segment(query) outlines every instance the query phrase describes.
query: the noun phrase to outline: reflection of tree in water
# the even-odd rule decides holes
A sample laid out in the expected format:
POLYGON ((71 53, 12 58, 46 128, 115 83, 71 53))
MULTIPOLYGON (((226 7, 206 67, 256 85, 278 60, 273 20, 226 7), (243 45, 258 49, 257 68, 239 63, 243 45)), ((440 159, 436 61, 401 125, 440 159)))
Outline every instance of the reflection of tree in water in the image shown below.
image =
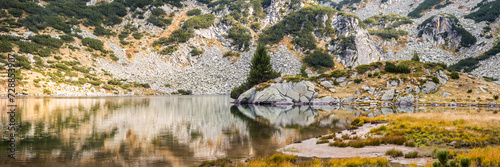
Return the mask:
POLYGON ((260 122, 249 118, 240 112, 237 106, 231 106, 230 110, 232 114, 246 122, 247 126, 251 139, 255 140, 264 139, 270 139, 273 135, 274 133, 279 132, 279 129, 273 127, 268 123, 263 123, 262 121, 266 121, 264 119, 260 122))

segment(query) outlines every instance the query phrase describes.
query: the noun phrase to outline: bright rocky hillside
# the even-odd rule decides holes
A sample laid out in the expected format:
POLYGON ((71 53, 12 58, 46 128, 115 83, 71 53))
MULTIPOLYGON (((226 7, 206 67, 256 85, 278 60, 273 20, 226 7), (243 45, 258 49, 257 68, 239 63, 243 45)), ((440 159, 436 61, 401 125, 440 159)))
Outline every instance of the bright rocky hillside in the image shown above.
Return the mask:
MULTIPOLYGON (((351 77, 357 66, 384 61, 410 60, 416 54, 422 63, 440 63, 442 70, 426 71, 434 68, 420 69, 404 76, 388 75, 389 78, 365 77, 363 81, 387 83, 401 88, 401 92, 413 92, 416 87, 406 88, 406 83, 432 80, 433 76, 442 79, 451 74, 447 70, 460 72, 461 79, 469 78, 467 88, 477 93, 484 91, 486 85, 494 85, 500 77, 500 20, 500 1, 481 0, 282 0, 91 0, 87 2, 76 0, 51 0, 39 1, 0 0, 0 63, 2 83, 7 80, 7 54, 16 55, 19 83, 17 92, 27 95, 94 95, 175 94, 226 94, 245 81, 250 67, 250 61, 259 43, 267 45, 273 68, 284 76, 292 76, 300 73, 303 64, 309 77, 329 75, 335 70, 345 70, 351 77), (485 78, 493 82, 478 81, 484 85, 474 85, 476 78, 485 78)), ((372 98, 382 98, 384 91, 372 90, 374 86, 359 84, 359 90, 366 90, 366 96, 372 98)), ((333 83, 332 77, 316 77, 313 85, 330 92, 324 85, 326 80, 333 83)), ((7 94, 6 84, 3 84, 2 94, 7 94)), ((361 95, 365 92, 348 92, 361 95)), ((487 93, 483 99, 492 97, 487 93)), ((369 74, 362 72, 358 76, 369 74)), ((382 65, 377 70, 384 70, 382 65)), ((434 91, 441 93, 447 90, 434 91)))

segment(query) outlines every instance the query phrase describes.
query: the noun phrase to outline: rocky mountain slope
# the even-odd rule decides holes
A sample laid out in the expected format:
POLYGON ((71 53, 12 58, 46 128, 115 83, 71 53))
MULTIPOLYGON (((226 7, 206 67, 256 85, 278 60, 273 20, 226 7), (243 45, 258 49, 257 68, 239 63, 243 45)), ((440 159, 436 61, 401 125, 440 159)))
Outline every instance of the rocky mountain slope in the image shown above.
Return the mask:
MULTIPOLYGON (((1 0, 0 25, 0 49, 3 66, 2 71, 6 74, 8 54, 16 55, 20 93, 31 95, 103 95, 118 94, 122 95, 166 93, 224 94, 245 81, 251 59, 258 43, 267 44, 274 69, 285 75, 299 74, 302 64, 307 65, 307 72, 312 76, 337 69, 350 68, 379 61, 396 60, 409 60, 416 52, 423 62, 440 62, 448 65, 459 64, 453 67, 458 71, 469 72, 477 77, 485 76, 494 80, 500 78, 497 44, 499 29, 498 14, 485 9, 499 7, 498 1, 478 0, 435 1, 427 0, 402 1, 398 0, 198 0, 158 0, 124 1, 92 0, 87 2, 54 0, 31 2, 1 0), (301 59, 317 51, 328 54, 336 62, 334 67, 317 68, 301 59), (487 57, 477 58, 490 50, 487 57), (465 63, 458 61, 469 57, 465 63)), ((6 82, 7 76, 2 74, 2 80, 6 82)))

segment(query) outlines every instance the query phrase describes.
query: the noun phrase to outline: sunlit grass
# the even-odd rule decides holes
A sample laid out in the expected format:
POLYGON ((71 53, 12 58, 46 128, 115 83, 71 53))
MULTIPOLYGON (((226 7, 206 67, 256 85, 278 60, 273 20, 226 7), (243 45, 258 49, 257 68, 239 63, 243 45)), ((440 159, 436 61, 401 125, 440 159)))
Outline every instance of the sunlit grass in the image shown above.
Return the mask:
POLYGON ((371 118, 362 117, 357 120, 353 121, 353 124, 358 124, 358 122, 383 121, 388 121, 388 124, 371 130, 370 133, 376 135, 380 135, 388 137, 393 136, 402 136, 406 137, 406 140, 412 140, 418 145, 424 145, 443 144, 450 143, 454 141, 457 142, 456 147, 467 146, 465 147, 484 146, 490 144, 498 144, 499 140, 496 136, 500 135, 500 117, 488 112, 440 112, 438 113, 422 113, 400 114, 396 114, 371 118))

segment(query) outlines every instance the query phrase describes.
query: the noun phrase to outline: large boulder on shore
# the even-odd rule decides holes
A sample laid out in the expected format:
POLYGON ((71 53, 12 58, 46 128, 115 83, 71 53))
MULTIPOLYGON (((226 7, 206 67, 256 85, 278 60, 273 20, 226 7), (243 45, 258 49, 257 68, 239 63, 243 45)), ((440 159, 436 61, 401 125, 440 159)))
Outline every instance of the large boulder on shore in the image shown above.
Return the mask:
POLYGON ((434 93, 438 91, 439 85, 432 81, 427 81, 421 88, 422 93, 428 94, 430 93, 434 93))
POLYGON ((395 90, 393 89, 389 90, 387 90, 383 95, 381 99, 381 100, 386 101, 392 101, 394 98, 395 94, 395 90))
POLYGON ((313 99, 317 97, 318 93, 316 92, 317 88, 316 88, 315 84, 309 81, 302 81, 298 82, 290 82, 276 83, 272 83, 266 88, 260 91, 255 88, 249 90, 240 95, 240 96, 237 100, 238 103, 247 104, 283 104, 306 103, 310 103, 313 99))

